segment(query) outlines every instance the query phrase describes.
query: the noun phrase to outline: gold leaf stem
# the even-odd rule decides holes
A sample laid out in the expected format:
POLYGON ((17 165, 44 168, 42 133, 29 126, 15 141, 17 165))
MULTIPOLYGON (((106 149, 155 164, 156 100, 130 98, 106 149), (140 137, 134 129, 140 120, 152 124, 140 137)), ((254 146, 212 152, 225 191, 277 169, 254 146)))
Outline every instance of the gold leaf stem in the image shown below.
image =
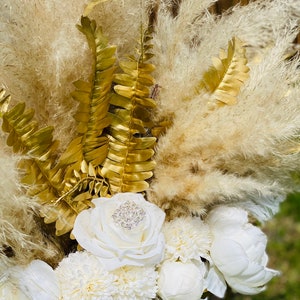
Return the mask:
POLYGON ((104 178, 99 178, 92 176, 87 176, 87 177, 80 179, 69 191, 65 193, 61 196, 55 201, 53 201, 55 205, 56 204, 57 204, 68 196, 72 194, 78 190, 80 185, 86 181, 91 182, 89 181, 97 182, 106 183, 108 185, 104 178))

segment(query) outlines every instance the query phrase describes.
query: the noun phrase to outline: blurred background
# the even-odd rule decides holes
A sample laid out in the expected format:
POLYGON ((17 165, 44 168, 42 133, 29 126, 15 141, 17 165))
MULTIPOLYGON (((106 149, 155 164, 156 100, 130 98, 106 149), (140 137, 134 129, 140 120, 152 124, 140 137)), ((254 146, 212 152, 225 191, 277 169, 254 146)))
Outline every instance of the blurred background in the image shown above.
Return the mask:
MULTIPOLYGON (((300 193, 298 194, 290 195, 285 202, 282 203, 280 211, 273 219, 262 226, 262 229, 268 237, 268 241, 267 252, 269 256, 269 262, 268 267, 281 271, 281 276, 273 278, 268 285, 266 291, 256 296, 244 296, 236 294, 230 291, 226 294, 226 300, 300 300, 300 193)), ((236 4, 246 5, 251 1, 247 0, 218 0, 211 9, 212 13, 220 14, 236 4)), ((300 44, 300 33, 294 42, 300 44)))

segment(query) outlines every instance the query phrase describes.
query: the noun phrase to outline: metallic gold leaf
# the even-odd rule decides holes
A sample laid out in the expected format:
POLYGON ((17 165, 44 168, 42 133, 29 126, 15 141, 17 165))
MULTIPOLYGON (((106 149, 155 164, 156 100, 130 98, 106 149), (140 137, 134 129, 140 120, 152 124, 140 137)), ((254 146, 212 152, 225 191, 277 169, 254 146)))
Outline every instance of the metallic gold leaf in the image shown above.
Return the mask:
POLYGON ((65 152, 61 155, 60 160, 60 165, 69 165, 79 161, 81 161, 83 160, 82 149, 81 140, 82 142, 82 137, 80 136, 71 141, 71 142, 65 152))
POLYGON ((0 117, 2 117, 3 113, 7 112, 11 97, 10 95, 6 95, 6 91, 4 89, 0 89, 0 117))
MULTIPOLYGON (((109 109, 109 101, 113 76, 115 69, 114 63, 116 59, 115 56, 116 47, 107 44, 107 40, 103 35, 100 28, 97 27, 95 22, 86 17, 82 17, 81 21, 81 25, 78 25, 78 29, 85 34, 94 58, 94 71, 90 84, 81 80, 75 82, 74 84, 77 90, 72 93, 72 97, 79 102, 78 108, 74 118, 78 123, 77 130, 79 136, 72 141, 63 154, 59 163, 61 165, 67 165, 71 168, 75 169, 79 167, 78 161, 85 160, 95 166, 99 165, 103 162, 107 155, 108 147, 108 138, 103 134, 103 130, 109 126, 111 122, 108 111, 109 109)), ((68 172, 68 176, 73 172, 68 172)), ((65 179, 70 181, 70 178, 65 179)))
POLYGON ((56 222, 56 233, 60 235, 66 233, 72 229, 75 218, 80 211, 91 206, 92 196, 107 195, 109 188, 107 183, 99 171, 98 167, 103 162, 107 155, 109 139, 102 131, 109 126, 111 121, 108 111, 110 104, 111 89, 116 60, 115 56, 116 46, 110 46, 95 22, 83 17, 78 29, 85 34, 94 58, 94 70, 91 82, 79 80, 74 83, 76 90, 71 94, 78 103, 78 108, 74 117, 78 124, 77 131, 78 135, 72 140, 58 161, 55 152, 57 148, 57 141, 52 140, 53 127, 39 128, 37 123, 33 118, 34 110, 25 110, 25 103, 19 103, 10 110, 6 111, 4 93, 0 90, 0 104, 3 109, 3 119, 2 128, 8 135, 7 143, 16 151, 28 154, 30 158, 22 161, 20 165, 24 171, 23 183, 28 185, 28 194, 37 197, 42 205, 41 213, 46 223, 56 222))
POLYGON ((247 66, 247 61, 244 48, 242 43, 238 38, 233 38, 228 44, 228 49, 227 54, 222 48, 220 52, 219 58, 215 57, 212 59, 213 65, 203 76, 203 78, 197 89, 198 94, 201 90, 205 90, 211 94, 209 104, 213 106, 216 105, 220 106, 225 104, 230 105, 235 104, 237 100, 236 97, 238 94, 242 85, 248 77, 249 68, 247 66))
POLYGON ((38 128, 37 122, 33 119, 34 115, 34 111, 25 109, 24 103, 19 103, 10 110, 3 114, 3 129, 9 133, 7 143, 16 151, 22 151, 22 153, 26 153, 29 158, 21 160, 18 166, 22 171, 22 175, 21 182, 27 186, 27 195, 36 197, 41 205, 42 203, 42 208, 40 213, 46 223, 52 222, 56 222, 56 228, 57 234, 63 234, 71 230, 79 208, 75 206, 73 207, 65 201, 61 201, 56 205, 57 198, 63 194, 64 190, 64 174, 65 170, 56 164, 56 157, 55 152, 59 143, 53 140, 53 127, 50 126, 42 128, 38 128))
POLYGON ((101 3, 108 1, 109 0, 90 0, 90 1, 86 6, 84 10, 84 11, 83 15, 86 16, 93 10, 95 6, 101 3))
POLYGON ((152 148, 156 142, 155 138, 146 136, 147 132, 147 126, 151 125, 149 109, 156 106, 155 101, 149 97, 150 91, 150 87, 154 84, 154 80, 150 73, 156 68, 151 64, 145 61, 152 56, 149 51, 152 47, 146 43, 152 39, 146 34, 142 39, 143 41, 138 52, 138 57, 131 56, 129 60, 120 62, 120 67, 124 73, 114 75, 114 90, 116 93, 111 98, 111 104, 114 105, 112 112, 111 124, 109 128, 109 149, 107 157, 101 170, 101 174, 108 179, 110 187, 112 193, 123 192, 141 192, 148 188, 148 184, 145 180, 150 179, 155 163, 151 159, 154 153, 152 148))
POLYGON ((91 163, 90 163, 88 167, 88 172, 89 176, 91 176, 96 177, 96 173, 95 169, 91 163))
POLYGON ((92 197, 90 193, 89 192, 86 192, 78 194, 75 198, 74 196, 73 200, 74 202, 85 201, 83 200, 91 199, 92 197))
POLYGON ((80 168, 82 172, 82 173, 86 173, 87 175, 88 171, 88 165, 86 161, 84 159, 81 163, 81 168, 80 168))

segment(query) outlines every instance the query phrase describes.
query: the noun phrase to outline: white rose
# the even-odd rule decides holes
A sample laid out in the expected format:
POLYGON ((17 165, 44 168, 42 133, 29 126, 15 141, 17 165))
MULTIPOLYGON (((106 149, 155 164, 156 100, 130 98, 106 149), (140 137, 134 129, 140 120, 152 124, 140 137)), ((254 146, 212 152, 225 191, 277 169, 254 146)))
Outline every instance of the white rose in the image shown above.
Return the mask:
POLYGON ((260 292, 264 290, 264 285, 274 276, 280 273, 266 267, 268 257, 265 251, 266 247, 267 239, 262 231, 248 222, 247 212, 239 208, 220 206, 210 212, 206 220, 210 227, 213 235, 213 241, 211 249, 211 257, 217 268, 221 271, 227 282, 231 286, 234 291, 244 294, 252 295, 260 292))
POLYGON ((154 265, 160 262, 163 256, 164 248, 164 237, 161 231, 165 216, 164 212, 152 203, 146 201, 141 194, 127 193, 115 194, 112 198, 101 198, 92 200, 96 207, 81 212, 76 219, 72 233, 83 248, 95 255, 97 255, 107 270, 113 270, 125 265, 142 266, 147 266, 154 265))
POLYGON ((200 299, 202 295, 205 288, 205 282, 204 277, 206 273, 206 269, 203 263, 195 264, 191 262, 184 263, 180 261, 165 261, 162 265, 159 271, 158 288, 158 295, 164 300, 196 300, 200 299))

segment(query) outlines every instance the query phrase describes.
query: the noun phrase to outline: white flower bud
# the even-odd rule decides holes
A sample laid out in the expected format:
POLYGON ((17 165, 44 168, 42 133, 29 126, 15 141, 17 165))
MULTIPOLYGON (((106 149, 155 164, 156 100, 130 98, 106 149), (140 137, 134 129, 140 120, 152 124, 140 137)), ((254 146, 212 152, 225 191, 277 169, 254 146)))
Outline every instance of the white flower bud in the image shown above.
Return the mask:
POLYGON ((160 269, 158 283, 158 295, 164 300, 196 300, 200 299, 203 293, 205 286, 204 276, 206 271, 204 264, 199 264, 199 266, 191 262, 185 263, 178 261, 165 261, 162 265, 160 269))

